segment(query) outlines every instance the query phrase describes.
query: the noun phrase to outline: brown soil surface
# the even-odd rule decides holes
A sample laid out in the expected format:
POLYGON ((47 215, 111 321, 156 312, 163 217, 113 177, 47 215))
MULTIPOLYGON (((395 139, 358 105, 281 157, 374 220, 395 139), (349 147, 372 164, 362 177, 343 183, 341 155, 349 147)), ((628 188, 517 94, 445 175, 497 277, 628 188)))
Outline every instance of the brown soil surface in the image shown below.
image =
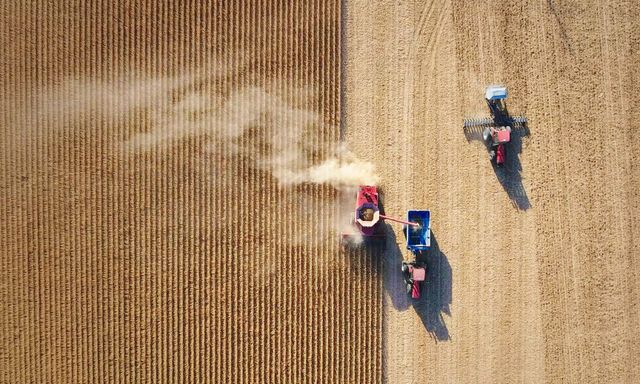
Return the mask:
POLYGON ((371 154, 381 174, 387 214, 403 215, 406 209, 430 208, 437 247, 428 257, 429 273, 424 299, 413 305, 404 297, 399 262, 412 256, 402 246, 403 236, 398 227, 388 243, 383 267, 385 276, 383 372, 386 383, 505 382, 635 383, 640 381, 640 266, 638 256, 640 185, 638 162, 640 154, 639 118, 640 8, 637 2, 531 2, 353 1, 348 2, 346 38, 346 140, 358 155, 371 154), (530 136, 512 135, 506 169, 493 171, 482 142, 466 140, 462 130, 463 118, 489 116, 483 97, 484 85, 505 83, 511 91, 506 103, 512 113, 528 115, 530 136))
POLYGON ((296 160, 313 163, 339 138, 340 96, 340 1, 265 2, 261 1, 75 1, 4 1, 0 6, 0 83, 2 87, 0 122, 0 383, 160 382, 271 383, 376 383, 381 375, 381 286, 376 278, 378 263, 363 253, 343 254, 333 231, 336 190, 304 184, 288 189, 278 186, 291 166, 285 150, 300 147, 296 160))
POLYGON ((640 6, 634 2, 501 2, 381 1, 215 2, 97 1, 76 1, 3 2, 0 6, 0 113, 0 382, 332 382, 341 383, 482 382, 639 382, 640 370, 639 223, 636 216, 640 207, 639 136, 640 6), (334 228, 339 196, 333 188, 302 183, 285 188, 280 184, 297 179, 296 167, 321 162, 341 136, 363 158, 377 163, 387 214, 401 217, 408 208, 431 208, 434 250, 425 256, 429 270, 423 299, 413 304, 406 298, 399 265, 409 257, 399 225, 389 232, 384 250, 340 252, 334 228), (483 144, 461 133, 462 119, 489 115, 482 97, 484 86, 496 82, 509 86, 508 110, 528 116, 530 136, 513 133, 504 170, 493 170, 483 144))

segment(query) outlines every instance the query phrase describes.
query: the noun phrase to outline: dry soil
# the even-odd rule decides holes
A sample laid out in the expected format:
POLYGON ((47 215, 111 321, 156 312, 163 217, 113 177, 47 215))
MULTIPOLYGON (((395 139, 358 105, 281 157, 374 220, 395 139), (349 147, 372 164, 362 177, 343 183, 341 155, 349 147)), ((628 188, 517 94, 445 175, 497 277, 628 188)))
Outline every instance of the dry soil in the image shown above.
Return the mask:
POLYGON ((634 383, 640 381, 640 298, 638 254, 640 186, 638 159, 640 144, 638 133, 640 10, 639 2, 575 1, 502 2, 498 1, 351 1, 346 4, 346 141, 360 155, 375 161, 382 176, 387 214, 404 215, 405 209, 431 209, 436 249, 428 255, 429 273, 424 299, 412 304, 403 296, 399 270, 401 260, 413 257, 402 248, 403 235, 397 227, 385 253, 383 377, 386 383, 505 382, 634 383), (489 116, 483 97, 484 86, 497 83, 509 86, 508 109, 514 114, 527 114, 530 135, 516 134, 507 150, 508 162, 505 169, 493 170, 482 143, 466 139, 462 131, 463 118, 489 116))
POLYGON ((272 383, 553 382, 634 383, 640 381, 639 220, 640 196, 639 79, 640 5, 633 1, 504 2, 488 1, 232 1, 228 2, 84 1, 4 1, 0 7, 0 84, 2 91, 0 106, 0 382, 245 382, 272 383), (387 214, 401 216, 410 208, 431 208, 434 250, 425 256, 430 269, 423 299, 413 304, 405 297, 400 274, 400 260, 409 259, 399 228, 389 229, 385 247, 371 251, 340 251, 334 227, 341 197, 333 187, 300 183, 284 188, 305 167, 325 160, 340 137, 361 157, 377 165, 387 214), (462 134, 463 118, 489 115, 482 97, 484 86, 495 82, 509 86, 508 110, 529 117, 529 132, 514 134, 505 169, 493 170, 482 143, 462 134))
POLYGON ((335 190, 326 186, 300 185, 288 189, 279 186, 300 163, 315 164, 339 138, 340 3, 336 1, 216 1, 58 1, 4 1, 0 6, 0 74, 2 90, 0 110, 0 383, 162 382, 265 383, 378 382, 381 375, 381 286, 373 276, 378 266, 360 253, 342 254, 333 229, 335 190))

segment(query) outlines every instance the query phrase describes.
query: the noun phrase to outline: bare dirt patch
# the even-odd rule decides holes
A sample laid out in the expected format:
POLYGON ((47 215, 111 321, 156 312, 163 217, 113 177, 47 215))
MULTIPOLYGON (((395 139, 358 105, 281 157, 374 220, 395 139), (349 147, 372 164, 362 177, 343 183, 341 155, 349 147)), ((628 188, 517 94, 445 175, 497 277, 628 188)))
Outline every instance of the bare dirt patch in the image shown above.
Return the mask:
MULTIPOLYGON (((433 253, 426 300, 413 306, 403 297, 399 267, 402 258, 410 258, 400 245, 388 248, 384 264, 384 380, 390 383, 429 382, 638 382, 640 374, 635 360, 640 350, 637 241, 632 240, 640 235, 637 219, 640 183, 635 165, 638 154, 638 73, 639 7, 632 2, 497 2, 385 1, 377 2, 353 1, 347 3, 346 56, 346 140, 355 153, 375 162, 386 190, 386 212, 401 214, 407 209, 430 208, 438 250, 433 253), (483 98, 483 86, 502 82, 509 87, 508 108, 515 114, 525 113, 529 119, 530 136, 519 138, 508 150, 509 162, 505 169, 493 171, 482 143, 466 141, 461 128, 464 117, 489 115, 483 98)), ((402 244, 403 234, 398 230, 391 245, 402 244)))

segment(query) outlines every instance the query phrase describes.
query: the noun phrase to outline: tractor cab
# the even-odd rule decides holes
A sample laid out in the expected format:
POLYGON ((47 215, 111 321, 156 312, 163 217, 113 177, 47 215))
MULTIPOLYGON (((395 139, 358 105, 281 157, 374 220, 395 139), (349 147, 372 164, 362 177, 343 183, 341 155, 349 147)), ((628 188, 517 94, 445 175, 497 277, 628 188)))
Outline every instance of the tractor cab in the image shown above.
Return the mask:
POLYGON ((495 165, 501 166, 506 162, 506 153, 504 144, 510 141, 511 126, 502 126, 500 127, 487 127, 483 132, 483 137, 489 149, 489 158, 497 164, 495 165))
POLYGON ((414 266, 412 269, 412 277, 414 281, 424 281, 426 277, 426 269, 422 266, 414 266))

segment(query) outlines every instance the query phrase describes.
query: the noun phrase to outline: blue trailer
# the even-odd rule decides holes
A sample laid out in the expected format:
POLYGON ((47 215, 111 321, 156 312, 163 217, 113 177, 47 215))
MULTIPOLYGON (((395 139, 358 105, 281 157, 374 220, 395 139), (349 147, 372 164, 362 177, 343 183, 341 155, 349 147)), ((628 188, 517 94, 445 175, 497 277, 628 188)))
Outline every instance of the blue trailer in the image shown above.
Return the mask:
POLYGON ((414 255, 414 260, 410 262, 403 261, 402 266, 402 272, 407 292, 412 299, 417 300, 421 297, 422 286, 427 277, 427 266, 424 261, 417 258, 421 253, 428 250, 431 245, 430 214, 430 210, 409 210, 407 213, 407 220, 410 224, 405 225, 404 230, 405 230, 407 249, 411 251, 414 255))
POLYGON ((410 225, 406 226, 406 231, 407 249, 415 253, 428 250, 430 247, 431 234, 430 227, 430 210, 409 210, 407 213, 407 221, 418 225, 410 225))

